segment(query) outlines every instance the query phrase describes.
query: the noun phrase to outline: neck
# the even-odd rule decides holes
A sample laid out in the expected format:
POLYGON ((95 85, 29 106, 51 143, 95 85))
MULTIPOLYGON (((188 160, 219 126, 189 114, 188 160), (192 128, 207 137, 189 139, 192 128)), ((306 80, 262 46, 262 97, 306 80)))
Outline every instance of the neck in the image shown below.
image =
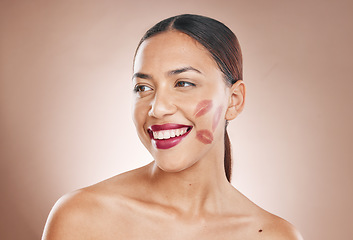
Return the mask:
POLYGON ((171 206, 183 215, 196 216, 205 214, 207 212, 221 212, 225 195, 232 189, 231 184, 227 181, 223 165, 223 159, 217 159, 210 157, 207 159, 202 159, 189 168, 180 172, 166 172, 162 170, 153 161, 149 166, 151 184, 156 193, 157 201, 164 205, 171 206))

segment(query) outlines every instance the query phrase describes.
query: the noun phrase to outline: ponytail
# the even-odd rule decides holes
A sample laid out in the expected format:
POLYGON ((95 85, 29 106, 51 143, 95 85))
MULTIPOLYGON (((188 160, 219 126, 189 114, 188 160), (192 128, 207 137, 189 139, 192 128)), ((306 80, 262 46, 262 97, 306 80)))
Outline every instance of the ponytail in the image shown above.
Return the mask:
POLYGON ((224 165, 226 176, 228 181, 231 182, 232 165, 231 152, 231 145, 229 137, 227 131, 227 129, 225 129, 225 135, 224 139, 225 147, 224 161, 224 165))

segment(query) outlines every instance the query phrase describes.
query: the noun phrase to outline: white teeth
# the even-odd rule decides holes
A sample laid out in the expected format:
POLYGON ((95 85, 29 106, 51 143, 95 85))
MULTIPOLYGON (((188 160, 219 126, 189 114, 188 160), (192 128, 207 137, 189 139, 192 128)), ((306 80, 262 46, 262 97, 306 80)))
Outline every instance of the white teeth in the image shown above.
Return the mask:
POLYGON ((182 128, 169 130, 153 131, 153 138, 156 139, 167 139, 175 137, 180 136, 186 133, 188 128, 186 127, 182 128))
POLYGON ((162 131, 164 132, 163 135, 164 139, 169 139, 171 134, 170 135, 170 131, 162 131))
POLYGON ((157 139, 163 139, 163 131, 159 131, 157 137, 157 139))

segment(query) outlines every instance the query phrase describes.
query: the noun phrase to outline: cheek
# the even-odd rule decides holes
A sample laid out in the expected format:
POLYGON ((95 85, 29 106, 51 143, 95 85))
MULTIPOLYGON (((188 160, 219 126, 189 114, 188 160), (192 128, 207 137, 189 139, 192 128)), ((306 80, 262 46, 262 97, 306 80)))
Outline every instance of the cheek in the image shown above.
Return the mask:
POLYGON ((221 114, 222 112, 222 108, 223 110, 222 106, 219 106, 216 110, 213 118, 212 129, 214 132, 216 128, 217 127, 220 120, 221 114))
MULTIPOLYGON (((209 144, 212 143, 213 139, 213 133, 217 127, 219 123, 221 116, 223 108, 222 105, 221 105, 216 108, 212 120, 212 133, 211 131, 206 129, 198 130, 196 133, 196 138, 201 142, 205 144, 209 144)), ((212 109, 213 105, 213 104, 212 100, 201 100, 197 105, 194 111, 194 114, 195 118, 201 117, 207 113, 212 109)))
POLYGON ((204 115, 205 114, 210 111, 213 105, 212 100, 202 100, 204 101, 199 102, 196 107, 194 112, 194 116, 197 118, 204 115))
MULTIPOLYGON (((213 133, 217 126, 219 122, 222 110, 222 106, 219 106, 214 113, 212 123, 212 133, 210 130, 206 129, 198 130, 196 133, 196 138, 201 142, 205 144, 211 144, 213 141, 213 133)), ((211 111, 213 104, 212 100, 202 100, 202 101, 198 103, 194 111, 194 114, 195 118, 201 117, 202 116, 211 111)))
POLYGON ((212 143, 213 139, 213 135, 209 130, 205 129, 201 130, 200 130, 196 132, 196 136, 198 140, 205 144, 209 144, 212 143))
POLYGON ((145 103, 141 102, 135 102, 135 103, 132 110, 133 118, 134 123, 136 127, 139 127, 144 121, 146 117, 146 114, 148 114, 148 107, 145 103))

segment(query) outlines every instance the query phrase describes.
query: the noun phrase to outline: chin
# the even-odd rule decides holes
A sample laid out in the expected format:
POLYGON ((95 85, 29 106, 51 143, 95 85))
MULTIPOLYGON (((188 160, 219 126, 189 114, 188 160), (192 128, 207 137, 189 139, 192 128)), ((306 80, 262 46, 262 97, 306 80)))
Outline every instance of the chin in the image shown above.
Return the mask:
POLYGON ((195 162, 185 161, 181 160, 177 158, 177 161, 176 159, 172 159, 168 160, 167 159, 161 160, 160 161, 156 159, 155 162, 156 164, 162 171, 170 173, 175 173, 180 172, 190 167, 195 164, 195 162))

